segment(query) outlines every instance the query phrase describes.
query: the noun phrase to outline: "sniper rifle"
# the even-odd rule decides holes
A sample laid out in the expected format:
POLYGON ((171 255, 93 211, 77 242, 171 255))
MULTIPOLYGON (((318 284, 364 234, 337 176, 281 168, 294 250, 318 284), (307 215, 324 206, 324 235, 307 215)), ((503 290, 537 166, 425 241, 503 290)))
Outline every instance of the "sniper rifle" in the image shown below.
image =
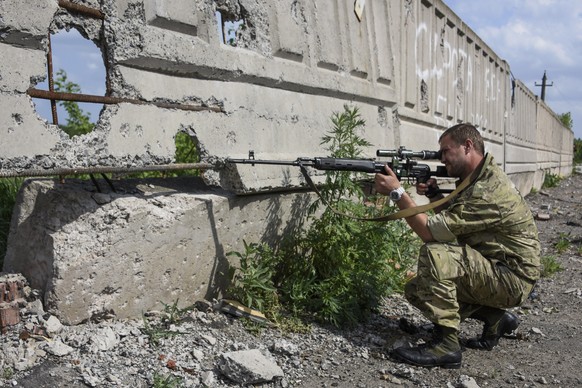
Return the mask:
MULTIPOLYGON (((399 180, 416 180, 416 183, 426 183, 429 178, 434 177, 448 177, 446 170, 444 166, 438 166, 434 171, 430 169, 430 165, 418 163, 416 159, 424 159, 422 160, 435 159, 440 160, 441 151, 412 151, 401 147, 397 150, 377 150, 377 156, 382 157, 390 157, 392 161, 378 161, 374 159, 356 159, 340 158, 318 157, 300 157, 293 161, 265 160, 255 159, 254 151, 249 151, 249 155, 248 159, 226 159, 226 163, 243 164, 250 164, 253 166, 257 164, 270 165, 286 165, 300 167, 304 176, 310 185, 312 185, 311 180, 307 173, 307 167, 314 168, 318 170, 337 171, 347 171, 369 173, 379 173, 386 174, 384 166, 387 164, 394 172, 399 180)), ((448 190, 433 190, 426 193, 430 196, 440 192, 451 192, 448 190)))

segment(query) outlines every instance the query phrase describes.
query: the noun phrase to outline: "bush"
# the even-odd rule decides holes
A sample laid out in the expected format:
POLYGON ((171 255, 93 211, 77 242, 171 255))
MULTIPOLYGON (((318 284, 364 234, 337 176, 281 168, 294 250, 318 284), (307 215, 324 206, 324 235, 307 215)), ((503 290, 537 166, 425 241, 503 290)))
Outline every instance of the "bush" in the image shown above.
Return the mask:
MULTIPOLYGON (((359 182, 363 175, 344 171, 327 171, 325 183, 320 189, 321 197, 312 204, 306 221, 310 221, 307 229, 281 243, 275 252, 263 246, 251 252, 245 242, 246 253, 236 254, 247 262, 235 271, 234 286, 230 291, 238 296, 239 300, 250 303, 249 307, 258 309, 261 304, 281 305, 294 316, 307 314, 321 321, 340 326, 352 325, 366 319, 381 299, 391 293, 402 289, 407 271, 411 268, 419 243, 415 236, 402 220, 385 223, 364 221, 340 215, 333 210, 360 218, 370 218, 394 211, 393 207, 385 205, 384 199, 366 197, 359 182), (257 258, 260 252, 262 260, 253 260, 253 266, 248 267, 248 254, 257 258), (318 210, 325 204, 323 211, 318 210), (270 300, 274 296, 277 301, 270 300)), ((344 112, 332 115, 333 129, 321 139, 326 146, 332 158, 361 158, 361 148, 370 144, 359 135, 365 124, 356 108, 345 107, 344 112)))
POLYGON ((548 173, 546 173, 544 177, 544 181, 542 185, 542 188, 550 188, 557 187, 561 181, 562 179, 559 175, 548 173))
POLYGON ((582 139, 575 139, 574 142, 574 161, 575 163, 582 164, 582 139))

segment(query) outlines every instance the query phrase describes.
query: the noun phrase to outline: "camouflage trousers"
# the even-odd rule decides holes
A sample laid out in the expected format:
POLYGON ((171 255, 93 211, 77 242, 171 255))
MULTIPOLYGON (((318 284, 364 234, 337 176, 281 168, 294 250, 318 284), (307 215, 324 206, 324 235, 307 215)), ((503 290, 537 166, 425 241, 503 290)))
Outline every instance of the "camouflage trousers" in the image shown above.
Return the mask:
POLYGON ((498 262, 487 259, 477 251, 467 246, 463 246, 434 242, 423 245, 419 254, 417 276, 410 280, 405 287, 405 296, 410 303, 419 309, 431 322, 443 326, 458 329, 461 322, 482 306, 487 306, 497 308, 506 308, 518 306, 525 301, 533 287, 533 283, 516 276, 510 269, 498 262))

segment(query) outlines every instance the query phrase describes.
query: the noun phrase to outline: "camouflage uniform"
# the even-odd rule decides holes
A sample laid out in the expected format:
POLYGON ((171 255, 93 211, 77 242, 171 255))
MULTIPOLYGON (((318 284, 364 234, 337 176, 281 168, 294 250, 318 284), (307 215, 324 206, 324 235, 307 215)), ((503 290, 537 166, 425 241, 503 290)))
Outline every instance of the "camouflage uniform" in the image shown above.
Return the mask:
POLYGON ((468 317, 481 306, 504 308, 518 306, 527 298, 539 276, 540 256, 540 246, 537 229, 529 207, 506 175, 495 163, 488 153, 476 181, 450 202, 447 209, 429 218, 428 224, 435 241, 424 245, 420 250, 417 276, 406 285, 405 292, 407 299, 424 313, 427 318, 438 325, 458 329, 461 321, 468 317))

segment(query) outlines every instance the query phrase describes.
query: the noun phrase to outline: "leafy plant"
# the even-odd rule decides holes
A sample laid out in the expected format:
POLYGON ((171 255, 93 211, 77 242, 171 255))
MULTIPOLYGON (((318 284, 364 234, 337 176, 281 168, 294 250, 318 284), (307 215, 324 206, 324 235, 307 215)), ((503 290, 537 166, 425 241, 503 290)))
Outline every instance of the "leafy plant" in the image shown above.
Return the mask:
POLYGON ((2 372, 2 378, 6 380, 11 379, 14 375, 14 371, 13 369, 9 367, 5 367, 2 372))
POLYGON ((561 181, 562 179, 559 175, 550 173, 546 173, 544 177, 544 181, 542 185, 543 188, 550 188, 557 187, 561 181))
POLYGON ((582 139, 575 139, 574 142, 574 151, 573 149, 574 155, 574 162, 577 163, 582 163, 582 139))
MULTIPOLYGON (((401 290, 408 270, 412 265, 419 244, 417 239, 404 222, 398 221, 383 223, 364 221, 355 218, 371 218, 387 212, 392 212, 394 208, 385 205, 385 201, 365 195, 360 182, 364 175, 345 171, 326 171, 325 183, 320 187, 321 198, 310 205, 307 229, 287 238, 274 253, 267 245, 245 244, 245 252, 235 254, 243 262, 233 281, 236 294, 250 306, 259 306, 269 300, 272 306, 276 306, 278 301, 294 317, 309 314, 319 320, 339 326, 350 325, 365 319, 376 306, 381 298, 393 292, 401 290), (337 212, 357 217, 352 219, 337 212)), ((332 158, 361 158, 363 148, 371 145, 361 136, 365 123, 361 118, 358 109, 346 107, 343 112, 332 115, 333 128, 321 139, 332 158)))
POLYGON ((161 321, 166 325, 179 323, 183 319, 185 314, 192 310, 192 305, 185 308, 179 308, 178 305, 179 300, 177 298, 173 304, 168 304, 161 302, 164 306, 164 312, 165 314, 161 321))
POLYGON ((570 238, 569 240, 568 235, 564 233, 560 233, 558 239, 558 240, 554 245, 554 247, 559 254, 563 253, 569 249, 571 245, 570 238))
POLYGON ((551 277, 556 273, 563 270, 562 266, 556 261, 556 257, 551 255, 541 256, 541 277, 551 277))
POLYGON ((154 375, 152 388, 177 388, 183 385, 183 379, 179 377, 170 375, 165 376, 156 372, 154 375))
MULTIPOLYGON (((90 112, 84 112, 76 101, 60 101, 59 104, 66 110, 68 115, 66 124, 59 127, 71 137, 89 133, 94 129, 95 124, 90 121, 90 112)), ((55 85, 55 90, 59 92, 70 93, 81 93, 81 89, 79 85, 69 80, 66 71, 60 68, 54 81, 55 85)))
POLYGON ((172 336, 184 334, 184 333, 173 330, 169 330, 167 327, 166 322, 162 322, 162 324, 154 325, 150 324, 150 323, 144 315, 143 320, 144 326, 141 330, 149 339, 151 345, 155 347, 159 346, 162 339, 171 337, 172 336))
POLYGON ((568 113, 560 114, 559 113, 558 117, 564 126, 570 129, 574 128, 573 127, 573 120, 571 116, 571 112, 566 112, 568 113))
POLYGON ((273 307, 276 303, 277 298, 273 280, 277 258, 271 249, 265 244, 260 244, 254 243, 248 244, 243 240, 244 248, 244 252, 229 252, 228 255, 237 257, 240 265, 233 278, 232 284, 229 290, 230 295, 248 307, 259 310, 267 309, 273 307))

